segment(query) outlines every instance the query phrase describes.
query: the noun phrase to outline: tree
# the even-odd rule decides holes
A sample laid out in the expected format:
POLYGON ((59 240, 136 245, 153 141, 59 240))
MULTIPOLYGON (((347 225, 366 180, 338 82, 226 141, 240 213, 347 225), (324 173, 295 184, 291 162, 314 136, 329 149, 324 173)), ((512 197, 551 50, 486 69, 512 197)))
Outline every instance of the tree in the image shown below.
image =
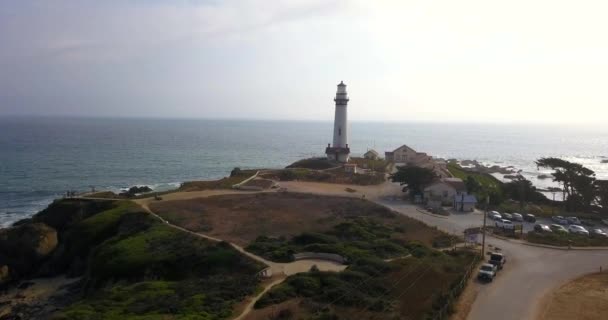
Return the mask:
POLYGON ((467 176, 466 180, 465 181, 465 185, 469 193, 473 194, 477 193, 482 190, 482 185, 472 176, 467 176))
POLYGON ((601 212, 604 213, 608 213, 608 180, 596 180, 595 183, 595 192, 596 196, 595 203, 600 206, 601 206, 601 212))
POLYGON ((526 179, 522 175, 518 175, 515 179, 510 182, 504 184, 503 188, 505 195, 509 198, 520 202, 520 207, 524 208, 526 202, 542 203, 547 201, 546 197, 542 193, 538 192, 536 187, 532 183, 532 182, 526 179))
POLYGON ((397 172, 390 176, 391 181, 400 183, 400 185, 405 186, 403 189, 404 192, 409 191, 410 198, 416 195, 422 194, 426 186, 433 182, 437 177, 434 171, 430 169, 414 166, 403 166, 398 168, 397 172))
POLYGON ((570 162, 559 158, 542 158, 536 161, 537 166, 554 170, 553 175, 553 180, 562 184, 563 197, 568 210, 575 210, 580 207, 588 208, 593 202, 595 198, 595 172, 577 163, 570 162))

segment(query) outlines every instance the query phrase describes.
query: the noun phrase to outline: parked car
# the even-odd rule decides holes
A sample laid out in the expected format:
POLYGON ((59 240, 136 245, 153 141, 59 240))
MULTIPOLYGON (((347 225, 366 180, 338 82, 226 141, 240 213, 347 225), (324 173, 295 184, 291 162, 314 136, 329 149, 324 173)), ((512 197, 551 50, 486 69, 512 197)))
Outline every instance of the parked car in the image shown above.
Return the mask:
POLYGON ((562 225, 556 224, 552 224, 550 227, 550 228, 553 232, 560 233, 568 233, 568 230, 564 227, 562 225))
POLYGON ((581 221, 576 217, 570 216, 571 217, 566 217, 566 219, 569 224, 580 225, 581 225, 581 221))
POLYGON ((491 253, 490 256, 490 258, 488 262, 489 263, 495 266, 496 266, 497 270, 499 270, 503 269, 504 265, 506 262, 506 257, 501 253, 491 253))
POLYGON ((507 212, 501 214, 501 215, 503 219, 505 219, 512 220, 513 218, 513 216, 509 213, 505 213, 507 212))
POLYGON ((571 224, 568 229, 570 233, 584 235, 589 235, 589 231, 587 230, 583 227, 579 225, 577 225, 571 224))
POLYGON ((482 265, 480 269, 478 274, 478 278, 479 280, 491 282, 494 278, 496 275, 497 268, 495 265, 488 263, 482 265))
POLYGON ((608 219, 603 219, 601 220, 603 224, 608 225, 608 219))
POLYGON ((499 214, 492 214, 494 215, 490 216, 491 219, 496 221, 497 220, 501 220, 502 218, 503 217, 499 214))
POLYGON ((555 222, 562 225, 567 225, 568 223, 568 221, 562 216, 553 216, 551 219, 555 222))
POLYGON ((596 237, 608 237, 608 232, 607 234, 604 230, 597 228, 593 228, 595 229, 591 229, 590 232, 591 236, 596 237))
POLYGON ((523 220, 528 222, 532 222, 532 223, 536 222, 536 217, 532 214, 524 214, 523 216, 523 220))
POLYGON ((512 221, 505 219, 500 219, 502 220, 497 220, 495 224, 496 227, 499 228, 507 230, 510 230, 514 229, 514 225, 513 225, 512 221))
POLYGON ((512 215, 510 216, 513 216, 513 221, 520 221, 520 222, 524 221, 524 216, 523 216, 519 213, 515 212, 510 214, 512 215))
POLYGON ((551 228, 547 225, 543 224, 536 224, 534 227, 534 231, 541 233, 545 232, 552 232, 551 228))

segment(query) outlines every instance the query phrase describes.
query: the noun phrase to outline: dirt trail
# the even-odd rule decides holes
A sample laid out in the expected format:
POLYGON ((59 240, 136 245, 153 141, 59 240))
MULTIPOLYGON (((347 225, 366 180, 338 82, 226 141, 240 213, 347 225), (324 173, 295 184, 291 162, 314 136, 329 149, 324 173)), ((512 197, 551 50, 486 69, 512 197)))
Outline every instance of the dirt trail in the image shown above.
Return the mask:
POLYGON ((237 317, 232 320, 240 320, 245 318, 249 313, 253 311, 254 306, 258 299, 259 299, 273 287, 281 283, 285 280, 285 277, 282 277, 264 286, 264 289, 255 297, 249 302, 237 317))
MULTIPOLYGON (((338 272, 344 270, 348 266, 331 261, 315 259, 301 260, 288 263, 278 263, 270 261, 247 251, 242 247, 233 243, 228 243, 235 249, 246 256, 251 258, 268 266, 268 271, 267 276, 277 276, 280 278, 263 286, 263 291, 251 300, 240 314, 234 319, 242 319, 251 312, 256 301, 275 285, 279 284, 288 276, 295 274, 309 271, 312 266, 316 266, 321 271, 333 271, 338 272)), ((134 202, 141 206, 144 210, 164 223, 168 226, 195 236, 218 242, 223 240, 200 233, 194 232, 170 223, 154 212, 150 209, 149 204, 152 201, 157 201, 151 198, 133 200, 134 202)), ((220 195, 240 193, 250 193, 252 192, 229 191, 219 191, 186 192, 165 196, 162 201, 173 200, 182 200, 220 195)))
MULTIPOLYGON (((294 261, 289 263, 276 263, 246 251, 243 247, 229 242, 232 247, 241 253, 252 259, 268 266, 266 276, 274 276, 279 278, 265 285, 262 292, 252 299, 241 313, 234 319, 242 319, 250 313, 255 303, 260 297, 274 286, 281 283, 287 276, 308 271, 314 264, 321 271, 333 271, 338 272, 343 270, 348 266, 331 261, 315 259, 294 261)), ((401 191, 399 187, 389 182, 379 185, 365 186, 306 182, 292 181, 290 182, 280 182, 281 189, 291 192, 307 193, 324 195, 345 196, 372 199, 378 199, 382 197, 399 195, 401 191)), ((191 231, 170 223, 150 209, 150 203, 158 201, 185 200, 221 195, 258 193, 265 192, 276 192, 276 190, 256 191, 222 190, 206 190, 202 191, 178 192, 163 195, 161 200, 156 200, 152 197, 132 200, 147 212, 170 227, 192 235, 216 242, 224 241, 221 239, 191 231)))

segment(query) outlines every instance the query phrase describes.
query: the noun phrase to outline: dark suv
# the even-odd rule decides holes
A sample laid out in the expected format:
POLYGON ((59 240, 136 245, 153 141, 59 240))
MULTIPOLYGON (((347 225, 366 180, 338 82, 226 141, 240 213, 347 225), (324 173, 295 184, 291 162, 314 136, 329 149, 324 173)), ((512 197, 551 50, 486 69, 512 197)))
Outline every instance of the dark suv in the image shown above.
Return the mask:
POLYGON ((523 220, 527 222, 532 222, 532 223, 536 222, 536 217, 534 215, 530 214, 524 214, 523 216, 523 220))

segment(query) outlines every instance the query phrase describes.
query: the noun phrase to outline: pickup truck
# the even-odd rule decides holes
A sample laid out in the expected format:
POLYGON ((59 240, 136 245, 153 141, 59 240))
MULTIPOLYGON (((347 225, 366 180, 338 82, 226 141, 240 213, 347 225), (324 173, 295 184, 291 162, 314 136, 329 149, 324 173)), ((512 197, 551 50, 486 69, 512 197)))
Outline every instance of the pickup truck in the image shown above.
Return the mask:
POLYGON ((490 258, 488 262, 489 263, 495 266, 499 270, 501 270, 506 262, 506 257, 501 253, 491 253, 490 258))
POLYGON ((487 263, 482 265, 477 276, 479 280, 483 281, 487 281, 489 282, 493 281, 494 277, 496 276, 496 272, 497 270, 496 266, 492 264, 487 263))

